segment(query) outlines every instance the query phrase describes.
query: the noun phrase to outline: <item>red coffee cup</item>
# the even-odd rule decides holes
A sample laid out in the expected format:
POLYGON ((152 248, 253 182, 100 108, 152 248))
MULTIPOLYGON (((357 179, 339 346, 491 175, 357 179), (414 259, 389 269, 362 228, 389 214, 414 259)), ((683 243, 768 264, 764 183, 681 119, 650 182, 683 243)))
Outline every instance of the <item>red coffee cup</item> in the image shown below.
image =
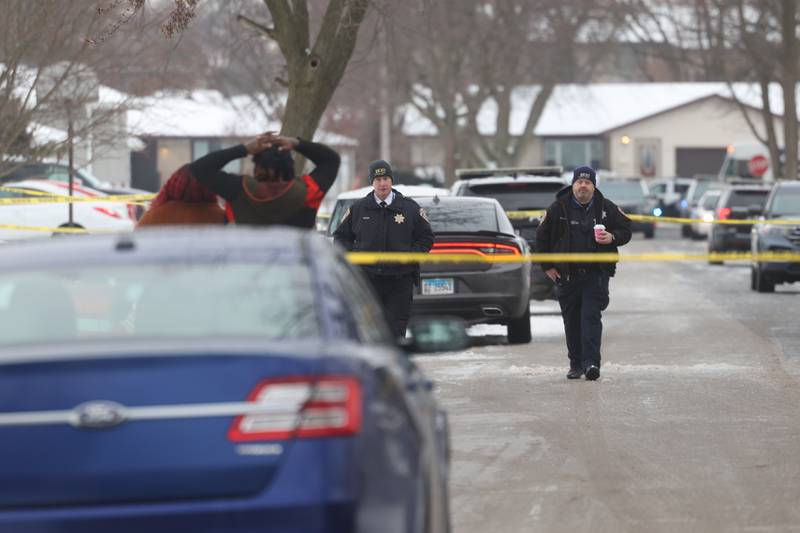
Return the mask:
POLYGON ((598 240, 605 230, 605 226, 602 224, 596 224, 594 227, 594 232, 595 240, 598 241, 598 240))

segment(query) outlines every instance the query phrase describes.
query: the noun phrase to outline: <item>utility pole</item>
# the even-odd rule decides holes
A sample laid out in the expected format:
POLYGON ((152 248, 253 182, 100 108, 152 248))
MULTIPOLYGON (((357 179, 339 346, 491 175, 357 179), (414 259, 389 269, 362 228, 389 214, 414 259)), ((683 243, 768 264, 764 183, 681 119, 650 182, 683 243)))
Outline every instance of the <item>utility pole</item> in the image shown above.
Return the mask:
MULTIPOLYGON (((68 161, 69 173, 68 194, 71 200, 73 195, 73 184, 75 176, 74 163, 74 138, 72 110, 72 105, 70 101, 66 101, 67 113, 68 139, 68 161)), ((73 228, 73 201, 68 202, 68 226, 73 228)))

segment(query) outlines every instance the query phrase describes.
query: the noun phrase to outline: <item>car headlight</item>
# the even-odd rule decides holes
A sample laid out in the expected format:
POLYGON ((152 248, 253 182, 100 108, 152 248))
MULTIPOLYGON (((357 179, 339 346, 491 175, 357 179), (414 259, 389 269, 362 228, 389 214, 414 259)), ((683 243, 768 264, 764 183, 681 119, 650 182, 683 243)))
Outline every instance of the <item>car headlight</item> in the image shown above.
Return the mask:
POLYGON ((702 220, 705 222, 713 222, 714 218, 714 217, 713 213, 706 213, 702 216, 702 220))
POLYGON ((765 235, 769 235, 773 236, 784 235, 788 234, 791 228, 785 226, 777 225, 763 225, 760 231, 765 235))

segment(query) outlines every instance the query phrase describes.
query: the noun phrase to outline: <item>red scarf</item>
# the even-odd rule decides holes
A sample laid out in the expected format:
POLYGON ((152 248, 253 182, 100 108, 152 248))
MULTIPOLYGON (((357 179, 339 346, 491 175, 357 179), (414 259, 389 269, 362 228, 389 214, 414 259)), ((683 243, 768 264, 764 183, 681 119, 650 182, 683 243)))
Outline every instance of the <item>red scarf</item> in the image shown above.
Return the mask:
POLYGON ((150 207, 152 209, 170 201, 197 202, 217 202, 217 195, 195 179, 189 171, 188 165, 184 165, 172 174, 162 187, 159 193, 153 200, 150 207))

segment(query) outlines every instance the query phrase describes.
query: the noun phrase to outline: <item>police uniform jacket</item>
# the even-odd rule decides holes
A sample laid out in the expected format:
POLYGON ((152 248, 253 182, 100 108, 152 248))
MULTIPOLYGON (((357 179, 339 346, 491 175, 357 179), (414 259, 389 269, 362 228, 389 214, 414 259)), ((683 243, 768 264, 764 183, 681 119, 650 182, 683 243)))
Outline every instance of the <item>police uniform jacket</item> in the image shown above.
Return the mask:
MULTIPOLYGON (((610 244, 604 245, 597 243, 592 239, 588 250, 585 243, 576 243, 572 236, 571 227, 576 221, 571 220, 574 216, 570 204, 573 200, 572 189, 569 185, 557 193, 555 201, 549 206, 543 219, 537 229, 536 238, 536 251, 540 253, 577 253, 581 252, 600 253, 616 253, 619 247, 631 240, 631 221, 619 207, 610 200, 605 198, 599 190, 595 190, 590 216, 590 222, 585 230, 593 232, 594 224, 603 224, 614 237, 610 244)), ((541 267, 544 271, 555 267, 561 275, 568 275, 570 271, 570 263, 542 263, 541 267)), ((600 263, 590 266, 605 269, 612 277, 616 270, 616 262, 611 263, 600 263)))
MULTIPOLYGON (((393 189, 395 199, 385 207, 381 207, 376 201, 374 191, 354 203, 344 216, 334 235, 334 241, 349 251, 382 252, 404 252, 427 253, 433 245, 434 235, 424 210, 413 200, 405 197, 399 192, 393 189)), ((364 266, 365 271, 371 275, 395 276, 418 272, 418 264, 377 264, 364 266)))

